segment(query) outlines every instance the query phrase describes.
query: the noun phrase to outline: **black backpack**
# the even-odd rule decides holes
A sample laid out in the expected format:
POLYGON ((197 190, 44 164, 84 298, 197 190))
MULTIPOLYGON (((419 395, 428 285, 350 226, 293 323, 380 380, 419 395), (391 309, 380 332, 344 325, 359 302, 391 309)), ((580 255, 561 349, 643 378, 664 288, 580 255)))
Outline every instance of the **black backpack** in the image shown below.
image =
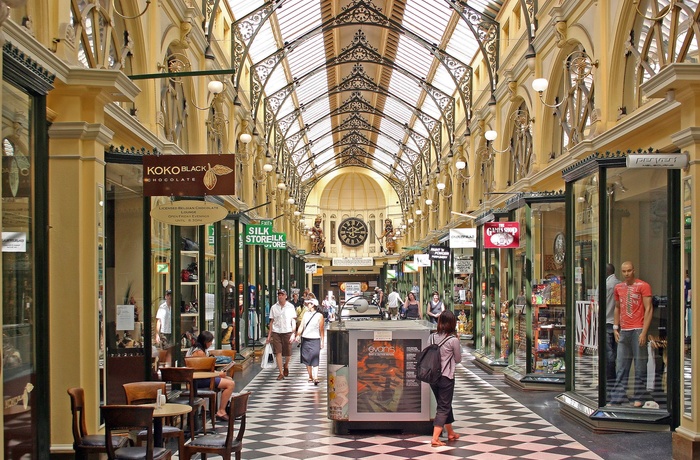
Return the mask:
POLYGON ((434 335, 431 335, 431 343, 420 352, 416 358, 416 380, 431 384, 436 384, 442 375, 440 347, 448 340, 454 336, 451 335, 446 337, 438 344, 434 344, 434 335))

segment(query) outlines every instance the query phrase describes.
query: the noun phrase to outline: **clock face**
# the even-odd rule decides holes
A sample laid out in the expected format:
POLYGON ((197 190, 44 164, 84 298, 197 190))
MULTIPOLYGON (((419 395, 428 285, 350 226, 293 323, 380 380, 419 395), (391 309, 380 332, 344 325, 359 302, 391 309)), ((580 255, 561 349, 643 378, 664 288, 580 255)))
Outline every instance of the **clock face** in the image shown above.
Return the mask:
POLYGON ((566 247, 565 236, 563 233, 559 233, 555 236, 554 241, 553 249, 554 255, 554 260, 558 265, 562 265, 564 263, 566 247))
POLYGON ((358 218, 350 217, 341 222, 338 228, 338 236, 342 244, 352 247, 356 247, 362 245, 368 237, 368 228, 365 222, 358 218))

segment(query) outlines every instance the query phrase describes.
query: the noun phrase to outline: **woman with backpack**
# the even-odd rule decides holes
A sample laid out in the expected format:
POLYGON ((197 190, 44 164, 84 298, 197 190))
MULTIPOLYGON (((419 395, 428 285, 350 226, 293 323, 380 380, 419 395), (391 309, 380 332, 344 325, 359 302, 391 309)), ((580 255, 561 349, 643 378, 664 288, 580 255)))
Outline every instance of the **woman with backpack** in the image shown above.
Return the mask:
POLYGON ((453 312, 449 310, 445 310, 438 316, 436 333, 431 338, 431 343, 439 344, 447 338, 440 348, 442 374, 437 382, 430 385, 436 400, 437 406, 433 424, 434 428, 431 444, 433 448, 447 445, 440 438, 444 427, 447 433, 447 441, 456 441, 461 436, 453 430, 452 424, 454 420, 452 405, 454 390, 454 375, 456 364, 462 361, 460 341, 456 334, 456 318, 453 312))

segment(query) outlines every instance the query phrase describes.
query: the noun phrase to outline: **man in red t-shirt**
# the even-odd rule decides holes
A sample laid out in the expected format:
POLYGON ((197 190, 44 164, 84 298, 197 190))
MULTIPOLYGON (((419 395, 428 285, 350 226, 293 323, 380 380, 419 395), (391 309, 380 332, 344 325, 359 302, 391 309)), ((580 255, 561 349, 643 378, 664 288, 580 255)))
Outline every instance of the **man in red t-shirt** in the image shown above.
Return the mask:
POLYGON ((615 310, 613 328, 615 339, 618 343, 616 365, 617 369, 615 385, 612 390, 610 404, 621 404, 628 399, 627 392, 630 371, 633 360, 635 364, 633 394, 632 398, 634 407, 642 407, 645 401, 652 400, 646 387, 648 354, 647 345, 648 332, 653 314, 651 298, 652 294, 650 285, 644 281, 636 278, 634 266, 630 261, 622 263, 621 270, 624 281, 616 285, 614 289, 615 310))

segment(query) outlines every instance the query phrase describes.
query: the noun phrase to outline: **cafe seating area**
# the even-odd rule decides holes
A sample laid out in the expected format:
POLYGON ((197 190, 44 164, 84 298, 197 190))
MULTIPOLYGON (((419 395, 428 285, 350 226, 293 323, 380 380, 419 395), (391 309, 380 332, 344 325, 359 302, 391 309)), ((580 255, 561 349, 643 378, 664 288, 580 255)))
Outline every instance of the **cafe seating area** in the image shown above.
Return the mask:
POLYGON ((74 442, 75 459, 102 458, 125 460, 146 459, 193 458, 205 459, 207 454, 215 454, 229 459, 234 452, 237 459, 241 458, 248 400, 250 392, 234 393, 227 408, 228 421, 219 418, 217 428, 215 415, 219 402, 220 392, 216 390, 215 379, 222 374, 215 367, 216 358, 187 359, 185 367, 160 367, 155 375, 159 380, 122 383, 125 404, 103 404, 100 409, 104 424, 104 432, 89 434, 86 428, 84 392, 82 388, 69 388, 68 392, 70 399, 74 442), (200 380, 209 380, 206 386, 200 380))

